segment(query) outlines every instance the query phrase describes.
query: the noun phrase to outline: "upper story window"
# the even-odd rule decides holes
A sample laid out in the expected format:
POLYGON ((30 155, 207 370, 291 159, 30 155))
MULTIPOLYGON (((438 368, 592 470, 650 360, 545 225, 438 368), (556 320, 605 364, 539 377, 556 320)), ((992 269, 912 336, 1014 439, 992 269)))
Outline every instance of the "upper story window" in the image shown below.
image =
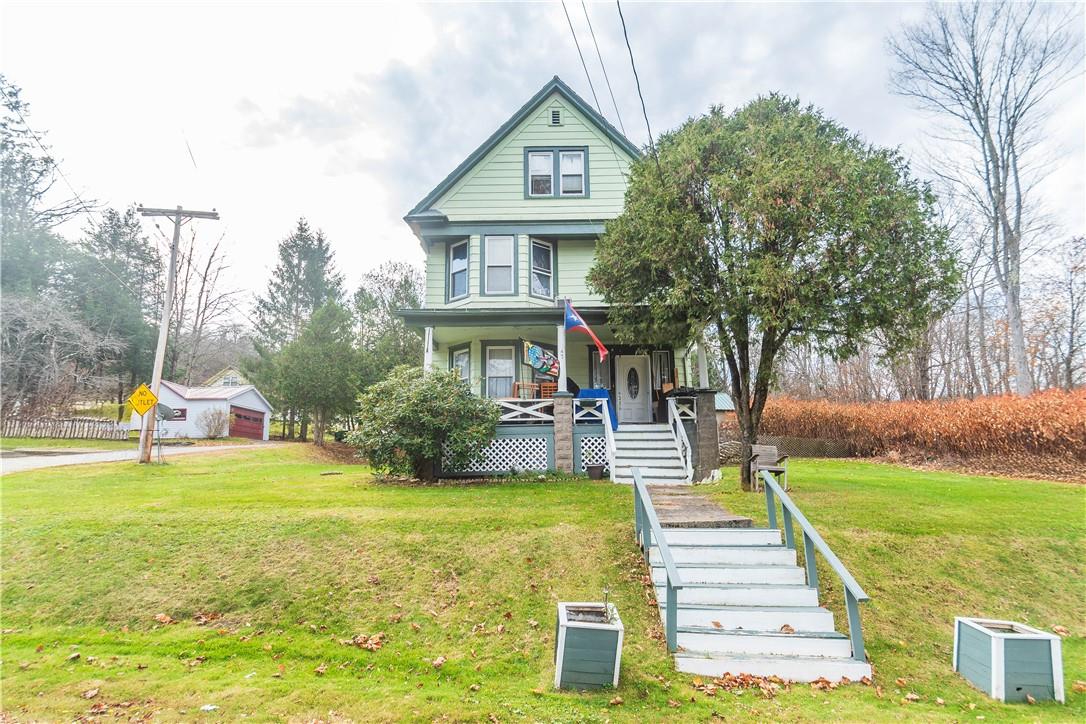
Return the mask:
POLYGON ((515 236, 484 236, 484 255, 485 260, 483 288, 485 294, 511 294, 515 293, 514 276, 515 236))
POLYGON ((553 273, 554 269, 554 248, 551 243, 532 239, 531 246, 531 295, 550 299, 554 297, 553 273))
POLYGON ((239 379, 237 375, 233 374, 228 374, 222 378, 221 386, 233 387, 231 386, 239 386, 239 379))
POLYGON ((449 253, 449 301, 468 296, 468 269, 469 251, 468 240, 451 245, 449 253))
POLYGON ((560 156, 560 174, 561 196, 579 196, 584 195, 584 151, 561 151, 560 156))
POLYGON ((553 197, 553 151, 531 152, 528 155, 529 177, 529 196, 553 197))
POLYGON ((587 197, 589 193, 589 156, 587 146, 578 147, 530 147, 525 149, 524 159, 525 187, 525 198, 556 198, 587 197))

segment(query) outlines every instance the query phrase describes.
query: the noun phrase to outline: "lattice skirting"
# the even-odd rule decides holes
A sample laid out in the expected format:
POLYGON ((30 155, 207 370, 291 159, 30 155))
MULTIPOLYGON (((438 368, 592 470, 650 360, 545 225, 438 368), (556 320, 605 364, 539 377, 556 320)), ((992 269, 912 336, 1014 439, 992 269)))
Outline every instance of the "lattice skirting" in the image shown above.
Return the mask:
POLYGON ((606 443, 606 438, 602 436, 584 436, 580 438, 580 469, 582 472, 586 471, 588 465, 604 465, 606 470, 608 466, 606 443))
POLYGON ((548 437, 500 437, 493 440, 472 463, 460 470, 452 470, 447 456, 443 454, 442 467, 444 471, 464 473, 487 473, 531 470, 536 471, 544 471, 548 469, 548 437))

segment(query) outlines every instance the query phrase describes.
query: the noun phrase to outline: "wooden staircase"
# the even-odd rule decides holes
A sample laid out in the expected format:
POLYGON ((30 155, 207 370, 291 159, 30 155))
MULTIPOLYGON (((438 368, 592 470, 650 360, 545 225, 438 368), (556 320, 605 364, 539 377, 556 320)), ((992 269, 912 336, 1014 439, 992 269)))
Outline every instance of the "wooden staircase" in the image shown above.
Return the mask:
POLYGON ((769 528, 662 528, 640 470, 634 470, 635 524, 639 542, 649 564, 669 648, 674 654, 678 671, 711 676, 742 673, 804 682, 819 679, 857 681, 872 674, 864 653, 857 603, 868 598, 771 476, 766 481, 767 504, 771 511, 769 528), (819 583, 813 561, 817 550, 844 581, 850 634, 837 633, 833 613, 819 605, 819 583), (803 531, 806 565, 798 566, 794 535, 791 528, 797 522, 803 531), (778 529, 775 498, 779 496, 785 525, 778 529))

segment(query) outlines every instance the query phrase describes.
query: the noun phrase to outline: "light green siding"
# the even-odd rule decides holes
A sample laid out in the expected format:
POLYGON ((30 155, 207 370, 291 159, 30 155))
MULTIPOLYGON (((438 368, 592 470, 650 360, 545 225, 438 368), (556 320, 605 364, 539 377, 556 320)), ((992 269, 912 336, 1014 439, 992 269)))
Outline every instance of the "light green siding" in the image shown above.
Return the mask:
POLYGON ((625 174, 631 159, 594 124, 555 92, 514 128, 508 135, 432 206, 454 221, 603 220, 615 217, 621 212, 626 185, 625 174), (545 198, 526 199, 524 192, 524 148, 540 146, 588 146, 589 197, 545 198), (549 123, 552 109, 561 110, 563 124, 552 127, 549 123))
MULTIPOLYGON (((471 235, 469 243, 468 297, 446 303, 448 246, 454 242, 436 241, 430 243, 425 266, 425 281, 426 287, 425 304, 426 308, 450 308, 473 307, 499 308, 553 306, 556 301, 534 297, 529 294, 531 236, 516 233, 516 257, 517 294, 497 296, 482 295, 482 235, 471 235)), ((555 244, 555 277, 553 281, 559 299, 569 297, 574 305, 598 305, 603 303, 601 296, 589 292, 585 278, 594 261, 595 245, 594 240, 558 240, 555 244)))

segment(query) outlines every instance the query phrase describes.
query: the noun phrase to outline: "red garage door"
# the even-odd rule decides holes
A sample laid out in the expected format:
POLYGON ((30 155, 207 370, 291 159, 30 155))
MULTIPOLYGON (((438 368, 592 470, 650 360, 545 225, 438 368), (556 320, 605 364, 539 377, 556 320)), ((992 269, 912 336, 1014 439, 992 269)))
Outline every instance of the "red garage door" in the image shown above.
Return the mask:
POLYGON ((230 436, 261 440, 263 439, 264 421, 264 413, 262 412, 236 406, 230 406, 230 423, 229 432, 230 436))

